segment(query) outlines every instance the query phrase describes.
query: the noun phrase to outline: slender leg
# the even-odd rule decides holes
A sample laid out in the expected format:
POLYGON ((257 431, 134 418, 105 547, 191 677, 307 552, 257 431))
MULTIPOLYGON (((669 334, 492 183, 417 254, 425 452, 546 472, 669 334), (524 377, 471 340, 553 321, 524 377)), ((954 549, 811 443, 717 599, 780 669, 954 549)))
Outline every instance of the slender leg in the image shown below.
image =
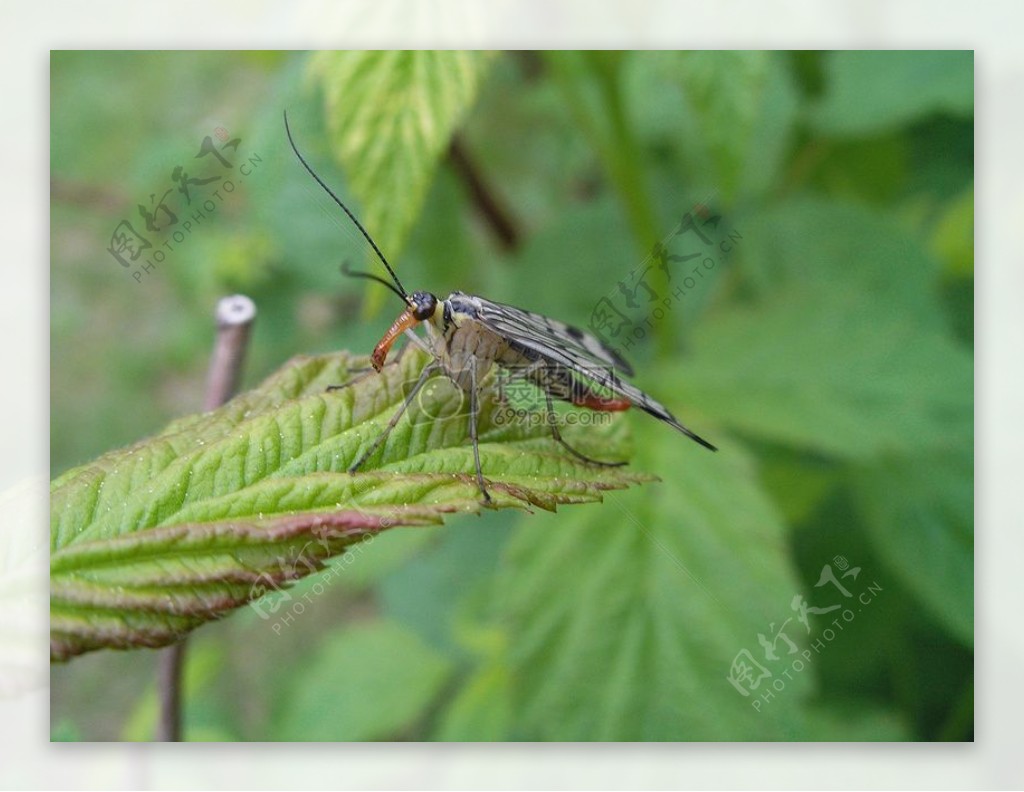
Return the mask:
POLYGON ((553 406, 552 399, 549 393, 545 392, 546 405, 547 409, 547 421, 551 429, 553 438, 575 456, 586 463, 600 466, 611 467, 617 467, 627 465, 626 461, 618 462, 606 462, 593 459, 577 451, 564 440, 559 432, 555 418, 556 416, 553 406))
POLYGON ((480 490, 485 504, 491 504, 492 500, 487 491, 483 478, 479 452, 477 423, 479 415, 478 390, 476 375, 475 359, 471 357, 470 364, 471 385, 470 394, 470 406, 469 427, 473 448, 477 479, 480 490))
MULTIPOLYGON (((371 367, 353 369, 349 372, 357 375, 344 384, 328 385, 326 389, 329 392, 340 390, 350 387, 365 379, 373 374, 378 373, 371 367)), ((399 350, 392 359, 385 364, 385 367, 394 365, 400 362, 402 355, 409 346, 407 343, 399 350)))
POLYGON ((440 368, 434 361, 424 367, 417 381, 404 400, 402 404, 392 417, 387 426, 370 447, 349 467, 348 472, 353 473, 378 449, 397 424, 426 380, 440 368))
POLYGON ((357 375, 348 381, 342 384, 333 384, 326 387, 326 392, 332 392, 345 389, 352 386, 365 379, 375 372, 372 368, 365 368, 353 369, 348 373, 354 373, 357 375))

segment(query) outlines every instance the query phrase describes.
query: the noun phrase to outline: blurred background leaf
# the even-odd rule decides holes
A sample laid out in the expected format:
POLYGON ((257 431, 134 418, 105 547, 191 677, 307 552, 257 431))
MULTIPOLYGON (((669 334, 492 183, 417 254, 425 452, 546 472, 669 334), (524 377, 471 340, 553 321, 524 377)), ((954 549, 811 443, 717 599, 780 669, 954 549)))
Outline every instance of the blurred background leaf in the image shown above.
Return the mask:
POLYGON ((269 738, 284 741, 349 741, 378 739, 397 736, 423 716, 427 708, 440 692, 451 669, 450 662, 423 642, 409 629, 388 621, 377 621, 364 625, 356 624, 329 639, 309 658, 306 672, 290 676, 290 684, 281 687, 275 731, 269 738))
POLYGON ((883 561, 919 598, 935 619, 948 626, 952 633, 969 646, 973 645, 974 622, 973 527, 973 489, 972 484, 973 454, 960 452, 896 459, 865 471, 855 478, 855 491, 859 507, 863 510, 870 537, 883 561))
POLYGON ((931 450, 968 443, 973 429, 972 364, 969 353, 941 335, 923 330, 905 315, 895 314, 854 291, 813 291, 805 281, 755 307, 724 310, 693 333, 694 354, 679 366, 679 389, 684 398, 741 432, 819 452, 849 458, 875 457, 887 453, 931 450), (810 323, 815 333, 804 332, 810 323))
POLYGON ((559 519, 557 527, 538 522, 524 526, 508 547, 494 597, 495 619, 506 631, 504 662, 511 680, 511 696, 518 734, 565 740, 667 740, 808 739, 800 707, 813 686, 810 676, 799 680, 779 703, 752 720, 750 703, 724 681, 732 658, 772 622, 781 622, 798 582, 787 558, 783 526, 754 481, 752 467, 735 446, 709 459, 697 446, 686 453, 656 439, 661 427, 644 424, 638 437, 643 467, 672 472, 643 497, 610 497, 598 520, 559 519), (567 576, 564 568, 569 558, 578 572, 567 576))
MULTIPOLYGON (((642 385, 723 450, 705 455, 642 414, 626 416, 637 442, 637 468, 664 480, 573 514, 457 518, 441 529, 396 529, 299 584, 274 615, 247 609, 197 634, 185 736, 196 739, 691 739, 968 740, 973 738, 973 53, 885 52, 349 53, 53 53, 51 67, 51 459, 53 476, 200 408, 215 299, 230 290, 247 292, 260 306, 246 377, 253 384, 296 353, 371 349, 390 317, 371 311, 394 299, 378 286, 338 278, 341 260, 367 260, 367 246, 295 161, 282 132, 284 108, 305 156, 366 224, 410 288, 480 293, 586 326, 604 297, 646 334, 626 350, 642 385), (239 158, 260 157, 251 174, 174 256, 136 283, 105 251, 116 223, 171 184, 169 176, 218 125, 240 138, 239 158), (830 604, 818 579, 838 558, 860 573, 843 581, 854 596, 876 586, 851 623, 811 614, 805 630, 792 603, 830 604), (783 688, 758 710, 726 678, 742 649, 759 659, 783 688), (674 252, 703 256, 648 274, 655 302, 642 289, 629 309, 621 291, 660 239, 674 252), (783 628, 809 660, 802 671, 766 659, 759 639, 783 628), (708 246, 671 234, 700 205, 715 219, 708 246)), ((52 670, 54 739, 144 738, 151 722, 152 658, 106 651, 52 670)))
POLYGON ((852 51, 830 53, 825 68, 827 87, 824 98, 811 114, 815 124, 823 133, 846 136, 860 136, 878 133, 889 128, 939 112, 966 117, 973 115, 974 98, 973 51, 878 51, 852 51))

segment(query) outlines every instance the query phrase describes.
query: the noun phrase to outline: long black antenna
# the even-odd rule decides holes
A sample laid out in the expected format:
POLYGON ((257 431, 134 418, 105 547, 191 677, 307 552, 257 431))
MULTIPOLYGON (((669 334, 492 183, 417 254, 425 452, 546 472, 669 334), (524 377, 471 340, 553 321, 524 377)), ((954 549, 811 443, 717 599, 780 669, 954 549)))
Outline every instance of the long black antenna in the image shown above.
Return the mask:
POLYGON ((403 300, 408 301, 408 295, 394 271, 377 245, 359 221, 347 207, 315 172, 300 153, 293 139, 287 119, 287 111, 284 111, 284 121, 289 142, 298 159, 309 173, 343 210, 369 243, 393 279, 403 300))
POLYGON ((340 270, 342 274, 349 277, 369 279, 382 284, 402 299, 407 299, 393 284, 378 275, 367 272, 351 270, 347 261, 342 263, 340 270))

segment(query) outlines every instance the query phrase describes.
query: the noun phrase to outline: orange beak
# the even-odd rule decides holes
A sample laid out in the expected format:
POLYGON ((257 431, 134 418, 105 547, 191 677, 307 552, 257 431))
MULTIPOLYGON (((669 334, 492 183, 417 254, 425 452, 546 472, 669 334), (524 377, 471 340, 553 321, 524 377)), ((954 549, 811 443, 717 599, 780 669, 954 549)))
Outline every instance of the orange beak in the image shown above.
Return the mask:
POLYGON ((383 366, 388 353, 395 340, 406 330, 416 326, 420 322, 414 316, 411 307, 398 317, 376 346, 371 357, 371 363, 376 371, 380 372, 383 366))

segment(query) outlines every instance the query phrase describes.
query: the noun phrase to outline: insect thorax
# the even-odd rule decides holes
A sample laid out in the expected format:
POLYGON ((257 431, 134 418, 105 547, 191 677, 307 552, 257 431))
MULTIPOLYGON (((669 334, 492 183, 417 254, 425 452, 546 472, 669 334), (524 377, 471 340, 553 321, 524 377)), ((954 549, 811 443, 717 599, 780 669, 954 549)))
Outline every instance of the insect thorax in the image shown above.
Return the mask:
POLYGON ((447 376, 460 388, 467 391, 472 387, 474 376, 478 384, 493 365, 508 366, 529 362, 502 337, 476 319, 479 302, 473 297, 460 292, 454 292, 440 303, 432 321, 426 322, 428 341, 437 360, 447 376))

